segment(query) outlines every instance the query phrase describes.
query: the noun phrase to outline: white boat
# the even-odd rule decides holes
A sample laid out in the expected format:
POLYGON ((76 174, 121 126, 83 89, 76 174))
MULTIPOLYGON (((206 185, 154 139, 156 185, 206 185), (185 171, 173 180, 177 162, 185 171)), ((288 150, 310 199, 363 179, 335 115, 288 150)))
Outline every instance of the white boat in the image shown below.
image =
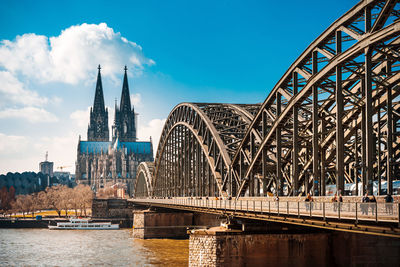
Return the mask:
POLYGON ((111 224, 111 222, 89 222, 89 220, 83 219, 70 219, 70 221, 68 222, 58 222, 56 226, 52 225, 48 226, 50 230, 114 230, 119 229, 119 224, 111 224))

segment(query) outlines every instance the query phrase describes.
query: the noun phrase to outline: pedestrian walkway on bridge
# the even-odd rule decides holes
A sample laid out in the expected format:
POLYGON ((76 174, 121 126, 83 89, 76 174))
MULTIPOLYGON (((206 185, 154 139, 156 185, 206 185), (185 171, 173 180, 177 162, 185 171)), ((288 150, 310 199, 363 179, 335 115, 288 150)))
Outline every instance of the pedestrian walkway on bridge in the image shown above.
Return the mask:
POLYGON ((293 224, 337 230, 389 236, 400 237, 400 203, 386 203, 332 202, 322 201, 327 198, 322 198, 315 197, 313 202, 300 201, 296 198, 287 197, 283 199, 279 200, 272 198, 241 198, 237 200, 232 199, 180 197, 181 198, 161 198, 131 199, 136 204, 148 205, 181 210, 186 210, 210 213, 219 213, 229 216, 293 224))

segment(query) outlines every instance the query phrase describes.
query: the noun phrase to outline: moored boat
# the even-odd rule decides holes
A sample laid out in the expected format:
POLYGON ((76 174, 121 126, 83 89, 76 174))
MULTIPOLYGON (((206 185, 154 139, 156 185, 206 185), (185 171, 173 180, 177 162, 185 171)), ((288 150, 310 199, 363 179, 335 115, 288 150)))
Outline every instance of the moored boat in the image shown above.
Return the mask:
POLYGON ((119 229, 119 224, 111 224, 111 222, 90 222, 89 220, 83 219, 70 219, 70 221, 68 222, 58 222, 57 225, 50 225, 48 226, 50 230, 115 230, 119 229))

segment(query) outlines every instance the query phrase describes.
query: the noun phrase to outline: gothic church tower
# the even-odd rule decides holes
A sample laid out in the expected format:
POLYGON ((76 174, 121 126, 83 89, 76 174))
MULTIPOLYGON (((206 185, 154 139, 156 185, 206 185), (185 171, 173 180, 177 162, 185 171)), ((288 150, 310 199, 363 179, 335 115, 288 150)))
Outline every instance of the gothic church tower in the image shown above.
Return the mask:
POLYGON ((135 115, 134 108, 131 104, 129 88, 127 76, 127 67, 125 66, 124 70, 125 70, 121 96, 120 107, 115 106, 115 115, 113 129, 113 142, 117 139, 121 142, 134 142, 137 140, 136 135, 135 115))
POLYGON ((89 185, 96 193, 105 188, 109 188, 120 183, 125 186, 129 195, 133 194, 134 185, 136 180, 137 168, 140 162, 147 161, 153 161, 153 149, 151 141, 137 141, 136 134, 136 115, 131 104, 126 65, 125 68, 120 105, 119 108, 116 102, 114 123, 112 127, 112 141, 109 140, 108 115, 108 111, 105 107, 101 76, 99 64, 99 67, 96 88, 93 107, 90 110, 90 121, 87 133, 88 137, 87 141, 82 141, 80 135, 77 149, 76 172, 76 182, 89 185))
POLYGON ((105 108, 103 92, 101 76, 100 71, 101 68, 99 64, 98 70, 98 74, 95 94, 94 103, 93 107, 91 107, 90 114, 90 122, 88 127, 87 138, 88 141, 109 141, 108 115, 108 110, 109 109, 105 108))

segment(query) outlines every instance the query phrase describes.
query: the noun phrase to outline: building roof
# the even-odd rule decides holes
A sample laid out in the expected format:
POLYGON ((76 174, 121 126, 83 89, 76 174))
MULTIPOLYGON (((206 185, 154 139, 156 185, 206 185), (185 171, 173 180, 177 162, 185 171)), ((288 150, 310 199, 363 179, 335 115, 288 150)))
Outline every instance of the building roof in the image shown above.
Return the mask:
POLYGON ((127 152, 130 153, 143 154, 147 154, 151 153, 151 146, 152 146, 150 142, 120 142, 119 144, 119 148, 123 147, 127 148, 127 152))
POLYGON ((98 141, 80 141, 79 144, 80 152, 83 153, 87 153, 85 152, 92 153, 101 153, 102 150, 104 152, 102 153, 107 153, 109 148, 110 142, 108 142, 102 141, 104 142, 98 141))
MULTIPOLYGON (((151 142, 120 142, 116 143, 116 149, 126 148, 125 152, 129 154, 133 153, 138 154, 150 154, 152 149, 151 148, 152 145, 151 142)), ((79 144, 79 149, 81 153, 93 153, 97 154, 102 152, 103 150, 103 153, 108 153, 109 148, 111 144, 111 142, 89 141, 80 141, 79 144)))

